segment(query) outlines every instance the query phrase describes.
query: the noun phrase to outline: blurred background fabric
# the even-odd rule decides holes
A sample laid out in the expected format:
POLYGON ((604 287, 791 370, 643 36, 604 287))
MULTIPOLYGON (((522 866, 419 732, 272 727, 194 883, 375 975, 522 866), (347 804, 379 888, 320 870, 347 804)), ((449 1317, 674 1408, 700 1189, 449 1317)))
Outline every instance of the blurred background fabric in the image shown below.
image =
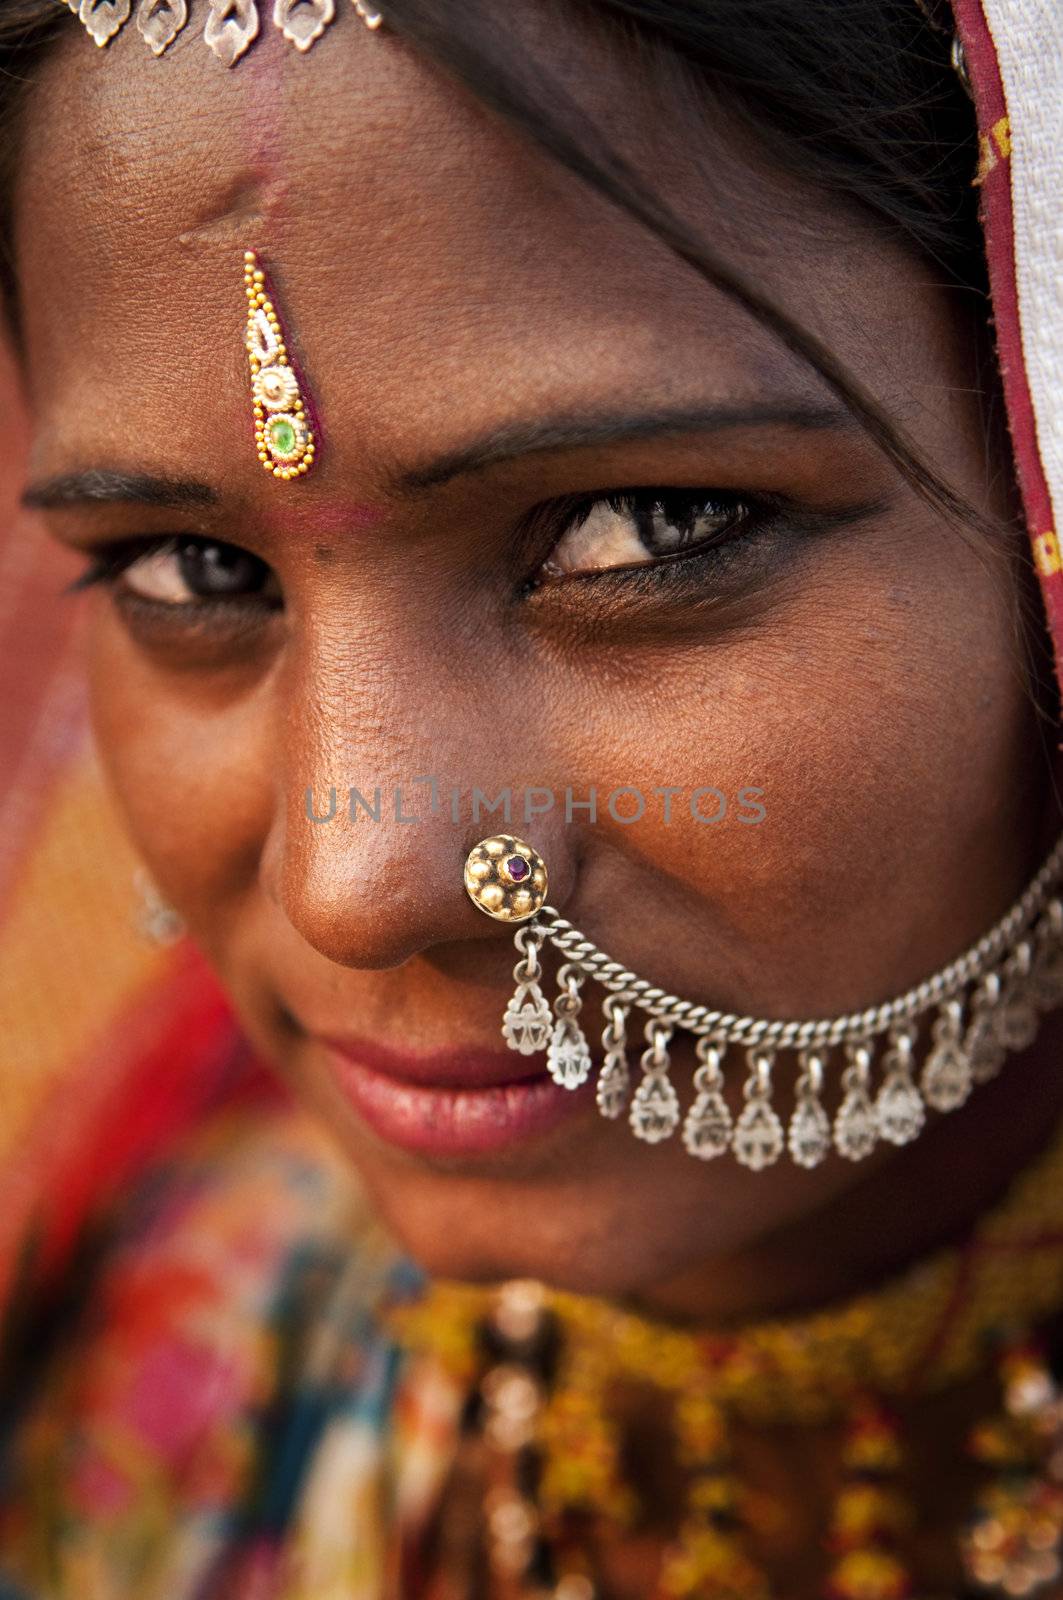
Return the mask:
POLYGON ((164 948, 150 942, 137 924, 142 901, 134 880, 139 863, 106 788, 91 742, 86 693, 86 600, 62 593, 81 568, 77 558, 56 545, 18 504, 26 473, 27 430, 13 366, 0 345, 0 412, 5 418, 5 450, 0 461, 0 1306, 6 1298, 30 1236, 37 1242, 36 1266, 58 1266, 85 1215, 164 1134, 189 1119, 232 1070, 235 1029, 216 983, 186 940, 164 948))

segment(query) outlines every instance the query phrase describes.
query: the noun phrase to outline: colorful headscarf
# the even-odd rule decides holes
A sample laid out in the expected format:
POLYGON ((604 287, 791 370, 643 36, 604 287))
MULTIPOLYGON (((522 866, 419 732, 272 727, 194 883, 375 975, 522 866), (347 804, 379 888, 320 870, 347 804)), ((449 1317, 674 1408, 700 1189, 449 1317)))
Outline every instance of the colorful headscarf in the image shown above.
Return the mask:
POLYGON ((1063 671, 1063 565, 1058 517, 1063 501, 1063 11, 1055 0, 955 0, 955 14, 975 100, 980 138, 979 174, 997 345, 1016 469, 1059 671, 1063 671))

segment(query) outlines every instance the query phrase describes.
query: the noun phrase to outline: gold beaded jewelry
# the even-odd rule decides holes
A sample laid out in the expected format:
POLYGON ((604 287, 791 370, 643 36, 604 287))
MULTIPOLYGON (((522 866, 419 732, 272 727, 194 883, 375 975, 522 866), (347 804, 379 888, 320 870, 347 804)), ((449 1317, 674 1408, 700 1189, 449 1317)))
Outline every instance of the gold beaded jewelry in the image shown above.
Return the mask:
POLYGON ((245 252, 245 285, 248 303, 248 319, 246 341, 252 380, 252 397, 257 454, 266 472, 286 482, 306 474, 314 463, 318 446, 297 375, 289 360, 284 331, 268 290, 267 279, 255 251, 245 252))
POLYGON ((1063 1566, 1063 1393, 1036 1328, 1055 1315, 1063 1293, 1063 1128, 963 1242, 940 1249, 881 1286, 841 1305, 728 1330, 696 1330, 668 1323, 611 1301, 522 1280, 495 1287, 436 1281, 419 1300, 392 1306, 388 1322, 406 1352, 435 1362, 457 1391, 478 1401, 465 1407, 485 1452, 478 1459, 493 1488, 484 1523, 490 1565, 506 1579, 505 1600, 604 1600, 594 1550, 638 1526, 645 1485, 633 1477, 616 1396, 640 1388, 668 1418, 685 1487, 649 1600, 770 1600, 773 1592, 758 1561, 758 1497, 751 1494, 731 1445, 737 1429, 818 1428, 837 1431, 838 1472, 825 1540, 823 1600, 927 1600, 910 1570, 915 1514, 904 1426, 920 1402, 982 1374, 999 1384, 1000 1408, 975 1425, 964 1452, 977 1469, 976 1503, 957 1533, 957 1565, 964 1570, 963 1596, 1056 1600, 1063 1566))
POLYGON ((521 922, 538 912, 545 902, 547 887, 547 871, 541 856, 528 844, 514 836, 504 835, 481 841, 469 854, 466 860, 464 878, 467 893, 478 908, 495 919, 510 922, 521 922))

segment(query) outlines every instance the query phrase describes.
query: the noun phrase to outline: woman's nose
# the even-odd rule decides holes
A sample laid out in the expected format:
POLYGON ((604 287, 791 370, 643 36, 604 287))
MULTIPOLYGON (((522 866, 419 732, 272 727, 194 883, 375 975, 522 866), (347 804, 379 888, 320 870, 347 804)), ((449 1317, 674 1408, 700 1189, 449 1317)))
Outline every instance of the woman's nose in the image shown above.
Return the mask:
POLYGON ((553 858, 553 888, 563 894, 567 871, 556 821, 505 826, 503 812, 485 817, 477 790, 451 787, 444 797, 439 779, 417 778, 373 786, 369 793, 352 786, 316 790, 309 785, 301 796, 292 795, 284 812, 276 895, 289 921, 309 944, 330 960, 348 967, 375 968, 395 966, 431 946, 456 941, 506 936, 511 930, 476 908, 465 891, 464 868, 468 853, 479 840, 496 833, 535 834, 531 841, 548 862, 553 858))
POLYGON ((399 616, 382 604, 373 617, 361 592, 356 628, 345 611, 342 631, 324 621, 307 630, 278 680, 275 789, 260 865, 261 884, 309 946, 340 966, 372 969, 393 967, 434 946, 459 941, 507 938, 507 926, 474 907, 464 887, 467 852, 481 839, 506 832, 528 838, 548 863, 551 893, 566 894, 571 881, 567 844, 575 834, 552 799, 548 774, 540 791, 528 788, 538 760, 526 721, 513 722, 513 678, 488 669, 488 651, 442 649, 436 626, 410 606, 399 616))
POLYGON ((524 798, 502 781, 489 792, 477 785, 444 787, 442 779, 416 775, 363 788, 333 784, 292 789, 272 828, 262 862, 267 889, 304 940, 325 957, 342 966, 373 969, 396 966, 431 946, 466 940, 509 937, 513 926, 487 916, 472 903, 464 887, 464 864, 471 848, 485 837, 505 833, 529 840, 548 863, 551 900, 566 898, 571 871, 555 805, 546 810, 547 788, 534 790, 532 815, 524 820, 524 798), (486 800, 504 802, 488 811, 486 800), (511 795, 506 822, 506 789, 511 795))

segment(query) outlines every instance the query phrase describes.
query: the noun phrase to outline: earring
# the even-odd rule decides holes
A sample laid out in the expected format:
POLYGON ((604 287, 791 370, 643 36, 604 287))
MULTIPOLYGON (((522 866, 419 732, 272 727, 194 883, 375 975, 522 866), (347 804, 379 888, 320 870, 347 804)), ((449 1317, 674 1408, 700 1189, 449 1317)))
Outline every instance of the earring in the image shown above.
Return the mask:
POLYGON ((167 947, 179 941, 188 932, 184 920, 176 910, 165 901, 145 868, 139 866, 133 873, 133 884, 139 903, 135 919, 135 925, 138 932, 144 939, 161 947, 167 947))
POLYGON ((308 473, 316 458, 316 441, 297 375, 289 359, 283 328, 268 289, 266 275, 254 250, 245 252, 245 288, 248 304, 246 343, 251 372, 254 427, 257 452, 264 469, 274 477, 287 481, 308 473))

